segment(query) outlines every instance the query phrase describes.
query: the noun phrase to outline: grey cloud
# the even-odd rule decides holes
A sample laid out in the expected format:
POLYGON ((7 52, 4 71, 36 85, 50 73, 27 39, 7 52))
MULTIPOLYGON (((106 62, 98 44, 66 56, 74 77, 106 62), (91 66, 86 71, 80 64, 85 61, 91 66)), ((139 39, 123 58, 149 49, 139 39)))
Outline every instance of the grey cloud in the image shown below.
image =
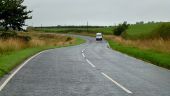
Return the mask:
POLYGON ((170 10, 169 5, 170 7, 170 1, 168 0, 25 0, 24 4, 28 6, 28 9, 33 10, 33 13, 30 15, 33 15, 33 19, 27 21, 27 24, 36 26, 43 25, 66 25, 64 24, 71 25, 81 25, 86 24, 87 20, 92 25, 111 25, 125 21, 129 21, 127 22, 133 23, 137 21, 170 21, 170 10))

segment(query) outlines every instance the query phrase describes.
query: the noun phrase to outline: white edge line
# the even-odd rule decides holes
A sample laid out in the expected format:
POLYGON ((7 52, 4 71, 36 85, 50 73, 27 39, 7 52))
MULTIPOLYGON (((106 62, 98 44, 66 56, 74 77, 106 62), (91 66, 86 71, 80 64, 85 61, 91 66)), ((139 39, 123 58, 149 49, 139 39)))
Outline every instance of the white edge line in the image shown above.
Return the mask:
POLYGON ((117 82, 110 77, 104 73, 102 73, 104 72, 100 73, 110 80, 115 84, 126 92, 130 94, 134 94, 129 90, 127 89, 117 82))
POLYGON ((107 42, 107 47, 110 48, 110 44, 108 43, 107 42))
POLYGON ((3 89, 8 83, 15 75, 19 70, 23 67, 32 59, 44 52, 48 50, 46 50, 41 52, 40 52, 36 54, 28 59, 14 71, 3 83, 4 84, 0 85, 0 91, 4 90, 3 89))
POLYGON ((93 67, 97 67, 95 65, 91 63, 87 58, 86 61, 93 67))

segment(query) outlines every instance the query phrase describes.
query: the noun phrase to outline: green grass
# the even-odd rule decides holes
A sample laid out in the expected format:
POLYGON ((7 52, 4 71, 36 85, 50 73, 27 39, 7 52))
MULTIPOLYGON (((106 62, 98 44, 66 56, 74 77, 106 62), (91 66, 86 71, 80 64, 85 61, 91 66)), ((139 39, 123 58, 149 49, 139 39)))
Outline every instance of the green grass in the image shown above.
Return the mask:
POLYGON ((80 38, 76 38, 76 43, 72 45, 78 45, 86 42, 86 40, 80 38))
POLYGON ((109 43, 112 49, 125 53, 129 55, 143 60, 146 61, 150 62, 158 66, 163 67, 165 68, 170 69, 170 54, 166 53, 157 52, 152 50, 144 50, 134 47, 120 44, 111 40, 108 40, 109 43))
POLYGON ((125 38, 128 39, 143 39, 150 38, 153 33, 153 30, 161 25, 163 23, 154 23, 152 24, 140 24, 130 25, 128 29, 124 35, 125 38))
POLYGON ((87 32, 87 28, 37 28, 34 30, 38 31, 42 32, 40 31, 47 32, 52 33, 50 32, 57 33, 72 33, 77 34, 75 33, 80 33, 84 32, 94 34, 98 32, 102 32, 104 34, 112 34, 113 27, 106 27, 102 28, 88 28, 88 30, 87 32))
POLYGON ((85 42, 86 42, 86 41, 80 38, 76 38, 76 40, 75 44, 72 44, 64 46, 57 46, 45 47, 29 48, 18 51, 13 52, 9 52, 6 54, 0 55, 0 77, 1 77, 6 74, 8 73, 14 68, 20 64, 29 57, 41 51, 48 49, 62 47, 77 45, 81 44, 85 42))
POLYGON ((108 27, 104 28, 94 28, 88 29, 93 31, 96 32, 101 32, 105 34, 113 34, 113 27, 108 27))
POLYGON ((5 74, 12 70, 14 68, 24 60, 28 58, 28 57, 33 55, 34 54, 43 50, 45 48, 27 48, 29 49, 20 50, 22 51, 11 52, 7 54, 1 55, 0 58, 0 77, 1 77, 5 74))

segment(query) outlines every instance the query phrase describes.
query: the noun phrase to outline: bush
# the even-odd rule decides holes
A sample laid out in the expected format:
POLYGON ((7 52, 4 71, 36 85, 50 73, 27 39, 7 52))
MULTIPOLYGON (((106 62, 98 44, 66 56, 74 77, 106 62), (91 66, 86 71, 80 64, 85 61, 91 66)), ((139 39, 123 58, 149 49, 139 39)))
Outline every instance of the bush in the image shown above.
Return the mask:
POLYGON ((165 24, 161 24, 160 26, 153 30, 153 34, 152 37, 153 37, 156 38, 154 37, 165 39, 165 40, 170 39, 170 23, 163 23, 165 24))
POLYGON ((31 39, 31 37, 29 36, 18 36, 15 38, 17 38, 25 42, 29 42, 31 39))
POLYGON ((73 39, 71 37, 67 37, 66 41, 71 41, 73 39))
POLYGON ((6 32, 2 32, 0 35, 0 39, 6 40, 11 38, 15 39, 19 39, 25 42, 27 42, 31 40, 31 37, 29 36, 18 36, 16 32, 12 32, 8 31, 6 32))
POLYGON ((0 34, 0 38, 5 39, 11 38, 12 37, 13 38, 17 36, 17 33, 16 32, 12 32, 8 31, 10 32, 3 32, 0 34))
POLYGON ((128 23, 127 25, 127 22, 122 23, 124 24, 120 24, 114 28, 113 33, 114 35, 119 36, 128 29, 129 25, 128 23))

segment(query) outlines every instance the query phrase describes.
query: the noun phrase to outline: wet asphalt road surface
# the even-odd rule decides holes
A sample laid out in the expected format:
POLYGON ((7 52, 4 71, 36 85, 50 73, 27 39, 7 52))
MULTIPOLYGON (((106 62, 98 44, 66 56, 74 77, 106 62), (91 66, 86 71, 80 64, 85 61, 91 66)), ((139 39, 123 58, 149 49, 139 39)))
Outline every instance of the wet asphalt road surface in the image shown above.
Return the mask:
POLYGON ((80 44, 82 45, 61 48, 53 49, 44 52, 29 61, 9 82, 2 90, 0 93, 0 96, 170 96, 170 71, 145 62, 112 50, 107 47, 108 45, 106 41, 95 41, 95 38, 83 36, 80 36, 88 41, 84 44, 80 44))

